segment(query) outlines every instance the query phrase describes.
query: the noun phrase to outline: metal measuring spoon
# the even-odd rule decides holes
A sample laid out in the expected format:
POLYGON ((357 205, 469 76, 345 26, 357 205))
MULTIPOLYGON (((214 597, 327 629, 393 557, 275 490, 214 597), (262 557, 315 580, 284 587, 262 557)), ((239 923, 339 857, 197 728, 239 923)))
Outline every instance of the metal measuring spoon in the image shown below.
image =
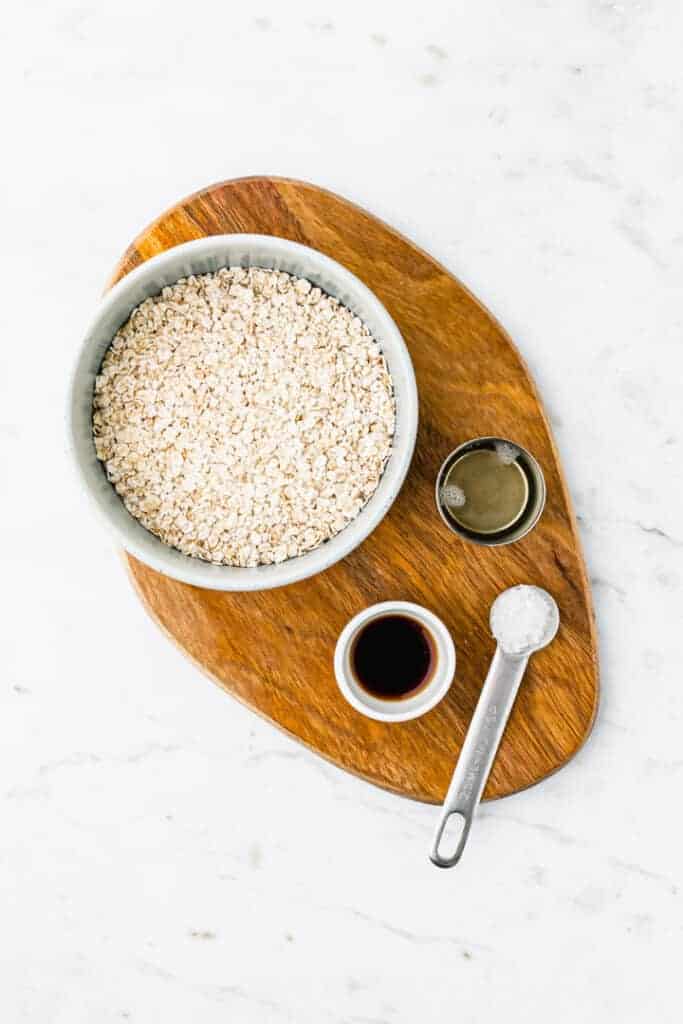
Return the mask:
POLYGON ((454 866, 461 858, 473 820, 530 656, 550 643, 556 635, 559 625, 559 612, 555 600, 543 589, 530 586, 518 586, 503 591, 493 603, 490 615, 491 630, 497 641, 497 646, 472 719, 446 796, 429 857, 435 865, 445 868, 454 866), (528 631, 530 641, 523 646, 511 639, 504 622, 505 603, 518 599, 532 598, 539 606, 539 621, 530 621, 528 631), (455 851, 450 855, 441 855, 439 848, 447 822, 454 813, 462 819, 462 828, 455 851))

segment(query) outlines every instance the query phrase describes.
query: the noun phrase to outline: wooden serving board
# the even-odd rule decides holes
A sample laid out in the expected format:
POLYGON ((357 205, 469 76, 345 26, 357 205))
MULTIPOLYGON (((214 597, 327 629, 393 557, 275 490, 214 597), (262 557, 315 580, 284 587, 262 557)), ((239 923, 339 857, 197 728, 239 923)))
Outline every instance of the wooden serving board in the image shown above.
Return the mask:
POLYGON ((398 499, 376 531, 346 559, 314 578, 287 587, 256 593, 232 594, 199 589, 162 576, 129 556, 130 571, 140 599, 165 632, 206 672, 228 692, 336 765, 394 792, 430 803, 443 799, 495 647, 487 624, 491 602, 503 588, 519 583, 536 583, 548 589, 558 601, 562 624, 555 643, 532 659, 487 785, 485 798, 501 797, 534 784, 560 768, 576 753, 590 732, 598 700, 596 637, 590 593, 573 514, 550 429, 530 374, 505 332, 481 304, 447 271, 419 248, 365 211, 326 190, 296 180, 256 177, 225 182, 196 193, 163 214, 135 240, 115 270, 111 284, 148 258, 187 240, 218 233, 259 232, 299 241, 328 254, 359 276, 380 298, 400 328, 414 362, 420 398, 420 424, 413 463, 398 499), (368 605, 391 598, 422 603, 442 618, 451 631, 457 647, 457 677, 446 699, 423 718, 406 724, 384 724, 366 719, 349 706, 338 691, 332 669, 336 637, 349 618, 368 605), (480 435, 501 435, 520 442, 537 457, 545 473, 549 497, 540 523, 525 539, 507 547, 485 548, 462 542, 442 523, 434 503, 435 478, 443 459, 461 442, 480 435))

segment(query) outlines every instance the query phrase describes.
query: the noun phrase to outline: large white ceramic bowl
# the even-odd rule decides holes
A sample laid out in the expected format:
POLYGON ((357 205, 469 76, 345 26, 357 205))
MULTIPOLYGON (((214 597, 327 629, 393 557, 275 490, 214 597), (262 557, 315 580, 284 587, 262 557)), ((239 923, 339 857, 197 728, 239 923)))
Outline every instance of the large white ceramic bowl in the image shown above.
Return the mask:
POLYGON ((382 520, 397 495, 407 473, 415 445, 418 413, 417 389, 410 355, 394 322, 378 299, 357 277, 335 261, 308 247, 283 239, 261 235, 233 234, 208 237, 182 244, 146 261, 114 286, 105 297, 83 341, 71 381, 68 420, 70 447, 81 479, 98 512, 127 551, 159 572, 196 586, 229 591, 252 591, 290 584, 324 570, 354 550, 382 520), (396 404, 396 428, 392 453, 377 489, 358 516, 334 538, 304 555, 276 564, 247 568, 214 565, 185 555, 161 542, 128 513, 96 457, 91 426, 94 381, 104 354, 117 330, 143 300, 187 275, 207 273, 231 266, 272 268, 304 277, 349 307, 364 321, 384 352, 393 382, 396 404))

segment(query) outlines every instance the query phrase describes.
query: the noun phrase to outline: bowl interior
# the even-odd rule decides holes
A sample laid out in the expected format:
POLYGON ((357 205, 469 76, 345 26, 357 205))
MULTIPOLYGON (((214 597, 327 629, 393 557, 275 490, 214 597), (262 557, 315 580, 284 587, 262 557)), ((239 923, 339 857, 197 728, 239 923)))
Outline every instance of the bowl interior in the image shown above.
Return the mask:
POLYGON ((69 413, 70 442, 79 473, 95 506, 129 552, 158 571, 197 586, 227 590, 256 590, 283 585, 320 572, 353 550, 384 517, 401 487, 412 457, 417 426, 417 392, 411 360, 400 333, 382 304, 360 280, 339 264, 311 248, 282 239, 257 235, 227 235, 209 237, 180 245, 140 265, 109 291, 87 333, 72 377, 69 413), (357 517, 341 533, 312 551, 278 564, 250 568, 217 566, 190 557, 164 544, 130 515, 105 474, 95 454, 91 423, 94 382, 106 350, 117 330, 143 300, 183 277, 236 266, 275 269, 306 278, 340 301, 364 321, 384 352, 393 383, 396 403, 396 426, 392 451, 379 486, 357 517))

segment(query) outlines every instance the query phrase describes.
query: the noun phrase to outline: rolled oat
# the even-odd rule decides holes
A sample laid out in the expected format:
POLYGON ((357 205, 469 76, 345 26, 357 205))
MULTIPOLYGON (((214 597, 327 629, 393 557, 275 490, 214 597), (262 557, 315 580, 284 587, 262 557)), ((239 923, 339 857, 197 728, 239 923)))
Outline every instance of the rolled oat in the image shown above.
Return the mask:
POLYGON ((356 516, 375 491, 391 451, 395 414, 392 385, 385 359, 367 327, 351 311, 306 280, 271 270, 235 268, 183 279, 138 306, 113 339, 95 383, 93 429, 97 457, 130 513, 165 543, 186 554, 218 564, 249 566, 274 563, 303 554, 336 535, 356 516))

